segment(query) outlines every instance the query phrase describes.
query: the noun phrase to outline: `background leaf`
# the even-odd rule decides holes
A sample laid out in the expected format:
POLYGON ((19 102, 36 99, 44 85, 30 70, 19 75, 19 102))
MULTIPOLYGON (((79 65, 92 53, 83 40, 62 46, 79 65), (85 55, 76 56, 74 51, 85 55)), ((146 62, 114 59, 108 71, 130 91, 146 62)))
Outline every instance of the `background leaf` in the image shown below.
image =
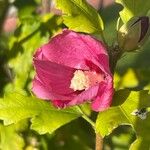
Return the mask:
POLYGON ((100 33, 103 28, 103 23, 101 18, 97 11, 91 6, 88 4, 87 4, 85 0, 56 0, 57 6, 63 13, 63 17, 65 25, 69 27, 69 29, 73 29, 74 31, 90 33, 100 33))
POLYGON ((113 130, 114 129, 120 125, 126 125, 126 124, 130 125, 135 129, 138 139, 141 139, 140 146, 139 144, 139 149, 145 149, 145 150, 150 147, 150 141, 148 133, 150 126, 149 121, 150 123, 150 115, 147 115, 147 118, 144 120, 136 116, 131 115, 132 112, 137 109, 140 110, 138 109, 146 108, 150 106, 150 95, 148 95, 147 91, 133 92, 135 91, 130 92, 129 90, 121 90, 117 92, 116 93, 114 97, 114 106, 103 112, 99 113, 96 123, 96 128, 97 132, 100 132, 102 136, 105 136, 110 134, 113 130))
POLYGON ((16 131, 16 125, 5 126, 1 124, 0 125, 0 149, 3 150, 22 150, 25 144, 23 139, 21 136, 20 137, 16 131))
POLYGON ((34 75, 32 63, 32 59, 34 51, 43 44, 48 42, 49 36, 51 36, 59 30, 62 22, 62 20, 60 17, 52 15, 53 14, 47 14, 47 15, 40 17, 31 17, 33 16, 27 17, 23 17, 20 22, 20 25, 15 32, 13 36, 10 37, 8 42, 9 44, 9 50, 7 54, 8 64, 5 68, 6 68, 9 79, 11 82, 5 86, 4 91, 5 93, 15 91, 17 91, 21 89, 30 89, 28 90, 29 92, 31 88, 29 84, 34 75))
POLYGON ((32 97, 28 97, 15 93, 16 94, 11 94, 5 97, 3 101, 2 99, 0 102, 0 119, 4 120, 4 124, 7 125, 14 123, 16 123, 21 120, 24 119, 28 118, 32 118, 31 121, 32 123, 31 128, 37 131, 41 134, 48 133, 46 132, 51 133, 58 128, 63 125, 69 122, 74 119, 75 119, 81 116, 81 114, 79 110, 76 107, 67 109, 59 110, 50 105, 50 102, 43 101, 32 97))
POLYGON ((120 16, 123 22, 125 23, 131 18, 134 16, 142 16, 147 14, 150 8, 150 1, 148 0, 142 1, 144 0, 116 0, 116 2, 121 4, 122 6, 123 4, 124 9, 120 12, 120 16))

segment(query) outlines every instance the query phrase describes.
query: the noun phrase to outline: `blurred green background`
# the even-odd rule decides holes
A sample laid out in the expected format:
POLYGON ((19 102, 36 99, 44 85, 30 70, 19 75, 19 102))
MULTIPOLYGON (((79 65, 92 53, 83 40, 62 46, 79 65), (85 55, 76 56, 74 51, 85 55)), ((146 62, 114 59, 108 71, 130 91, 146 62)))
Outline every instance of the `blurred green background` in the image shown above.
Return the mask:
MULTIPOLYGON (((54 12, 42 16, 41 0, 17 0, 9 2, 6 0, 0 0, 0 97, 10 92, 17 91, 26 95, 30 95, 31 83, 34 73, 32 63, 32 56, 35 50, 41 45, 45 43, 54 35, 61 31, 65 26, 62 22, 61 13, 53 8, 50 9, 54 12), (57 12, 57 16, 53 14, 57 12)), ((0 122, 0 149, 3 150, 58 150, 90 150, 94 149, 95 139, 95 134, 89 125, 83 119, 78 119, 62 127, 52 134, 40 135, 29 129, 30 123, 26 120, 21 121, 18 125, 4 126, 0 122)), ((150 49, 149 51, 150 41, 148 41, 142 50, 131 53, 125 53, 117 64, 114 80, 116 90, 124 88, 141 89, 150 89, 150 49)), ((135 140, 136 136, 133 130, 130 126, 121 126, 114 130, 112 134, 104 139, 104 150, 128 150, 131 143, 135 140)), ((107 41, 111 46, 116 41, 116 22, 118 18, 118 13, 122 8, 119 4, 112 4, 101 8, 99 11, 106 25, 104 34, 106 37, 107 41)), ((84 108, 88 115, 91 115, 94 120, 97 114, 89 112, 88 106, 84 105, 84 108)))

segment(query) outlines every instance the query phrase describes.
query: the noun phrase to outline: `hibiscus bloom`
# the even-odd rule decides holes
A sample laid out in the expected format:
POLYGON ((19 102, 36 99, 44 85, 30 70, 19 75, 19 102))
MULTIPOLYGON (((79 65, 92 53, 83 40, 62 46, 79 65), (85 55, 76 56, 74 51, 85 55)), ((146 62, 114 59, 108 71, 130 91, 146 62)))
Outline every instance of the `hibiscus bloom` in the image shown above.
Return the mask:
POLYGON ((37 50, 34 56, 33 60, 36 73, 35 77, 33 81, 33 86, 32 90, 37 97, 42 99, 49 100, 58 108, 63 108, 69 106, 77 105, 86 102, 91 102, 92 110, 97 111, 101 111, 109 107, 111 103, 113 94, 113 81, 109 66, 109 57, 107 53, 104 45, 99 41, 95 39, 90 36, 74 32, 70 30, 65 30, 61 33, 51 39, 50 42, 44 45, 37 50))

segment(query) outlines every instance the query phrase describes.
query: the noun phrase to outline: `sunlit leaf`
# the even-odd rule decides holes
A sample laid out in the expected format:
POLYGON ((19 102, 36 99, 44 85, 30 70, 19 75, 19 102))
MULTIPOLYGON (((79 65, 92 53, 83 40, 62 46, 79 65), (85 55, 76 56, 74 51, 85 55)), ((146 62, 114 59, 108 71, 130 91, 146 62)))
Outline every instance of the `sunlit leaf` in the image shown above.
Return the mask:
POLYGON ((115 87, 116 90, 126 88, 134 88, 138 86, 139 85, 139 81, 136 74, 134 70, 130 68, 131 69, 129 69, 125 72, 126 73, 121 76, 118 75, 120 74, 115 73, 114 77, 114 81, 115 87))
POLYGON ((0 149, 3 150, 22 150, 25 144, 23 138, 17 134, 15 125, 5 126, 1 124, 0 125, 0 149))
POLYGON ((7 125, 14 123, 16 123, 22 119, 31 118, 31 122, 32 122, 31 128, 37 131, 41 134, 47 133, 47 132, 51 133, 52 132, 61 126, 71 121, 72 120, 77 118, 81 116, 81 114, 79 110, 76 107, 74 108, 59 110, 50 105, 50 102, 43 101, 33 97, 28 97, 18 94, 14 93, 7 96, 2 100, 0 102, 0 119, 4 120, 4 124, 7 125))
POLYGON ((121 81, 122 79, 121 83, 123 87, 128 88, 132 88, 138 86, 139 82, 138 84, 138 78, 137 80, 136 74, 132 69, 128 69, 128 70, 122 78, 121 81))
POLYGON ((71 29, 75 30, 76 31, 90 33, 99 33, 104 29, 102 20, 100 16, 93 7, 88 4, 87 4, 85 0, 56 0, 57 6, 63 13, 63 17, 65 25, 66 25, 71 29))
POLYGON ((142 141, 140 145, 145 146, 141 148, 143 149, 146 148, 150 146, 150 141, 148 133, 150 126, 149 121, 150 123, 150 116, 148 113, 146 119, 143 119, 143 121, 140 117, 132 115, 133 111, 138 110, 136 109, 141 110, 139 109, 150 107, 150 96, 148 93, 148 91, 141 91, 137 92, 126 90, 121 90, 115 93, 114 100, 113 107, 112 107, 105 111, 99 113, 96 123, 96 131, 100 133, 101 133, 102 136, 108 135, 116 128, 120 125, 124 125, 127 124, 132 126, 135 130, 138 138, 142 138, 142 141))
POLYGON ((148 0, 145 1, 141 0, 116 0, 116 2, 121 4, 121 6, 122 4, 124 8, 123 9, 120 13, 121 19, 122 19, 124 23, 128 21, 128 20, 134 16, 142 16, 147 14, 149 9, 150 9, 150 1, 148 0))

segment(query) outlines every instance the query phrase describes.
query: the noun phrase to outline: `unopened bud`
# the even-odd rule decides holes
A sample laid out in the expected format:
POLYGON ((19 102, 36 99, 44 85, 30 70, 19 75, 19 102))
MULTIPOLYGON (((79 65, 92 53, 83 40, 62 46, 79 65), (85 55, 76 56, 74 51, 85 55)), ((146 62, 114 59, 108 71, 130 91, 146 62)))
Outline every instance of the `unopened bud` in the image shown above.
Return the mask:
POLYGON ((145 42, 148 38, 150 33, 150 18, 146 16, 141 16, 143 17, 135 17, 131 18, 128 22, 121 27, 118 32, 118 43, 120 48, 126 51, 130 51, 135 50, 141 47, 145 42))

